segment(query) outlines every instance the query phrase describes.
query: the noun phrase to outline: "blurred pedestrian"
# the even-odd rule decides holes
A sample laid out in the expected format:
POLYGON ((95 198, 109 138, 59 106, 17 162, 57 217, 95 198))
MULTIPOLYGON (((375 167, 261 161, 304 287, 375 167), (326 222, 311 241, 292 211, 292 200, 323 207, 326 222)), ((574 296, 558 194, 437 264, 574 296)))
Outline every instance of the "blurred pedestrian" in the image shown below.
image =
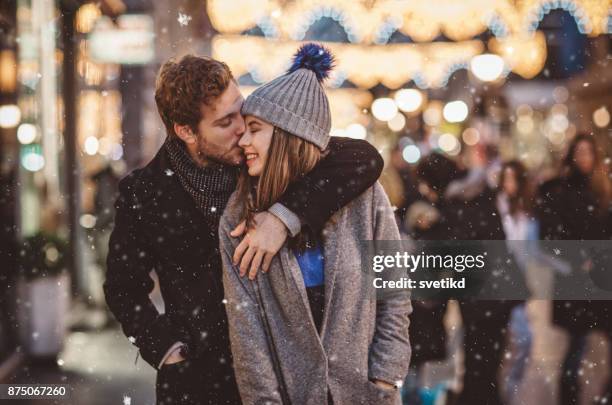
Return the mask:
MULTIPOLYGON (((610 206, 612 198, 612 186, 608 176, 609 172, 601 156, 601 151, 593 136, 579 133, 570 143, 567 154, 563 161, 560 176, 546 182, 540 187, 538 195, 538 214, 540 221, 540 235, 543 240, 595 240, 610 239, 610 206)), ((559 384, 561 405, 573 405, 579 402, 580 386, 579 379, 581 363, 586 347, 586 337, 593 329, 599 329, 608 335, 609 342, 612 334, 609 302, 603 301, 558 300, 553 303, 553 323, 567 331, 570 340, 563 364, 559 384)), ((573 272, 580 272, 594 258, 585 258, 573 264, 573 272)), ((604 393, 601 397, 603 401, 611 401, 612 379, 609 379, 604 393)))
MULTIPOLYGON (((513 160, 502 164, 499 176, 499 184, 496 201, 498 211, 501 217, 508 249, 522 272, 526 275, 530 262, 528 252, 533 251, 529 245, 538 238, 538 226, 531 211, 534 198, 527 171, 520 161, 513 160)), ((523 377, 531 351, 533 335, 528 316, 525 303, 521 303, 512 310, 509 326, 509 334, 511 361, 504 389, 505 399, 508 403, 512 403, 523 377)))
MULTIPOLYGON (((455 240, 493 241, 506 239, 496 204, 495 193, 487 184, 485 175, 479 183, 468 178, 466 170, 460 169, 454 161, 441 154, 434 153, 422 159, 417 168, 417 174, 423 185, 421 189, 440 212, 439 232, 444 235, 444 239, 455 240), (459 192, 449 198, 447 191, 450 186, 458 190, 463 189, 455 183, 467 180, 471 183, 469 196, 459 192)), ((480 300, 467 298, 458 300, 463 323, 464 335, 464 365, 465 371, 462 389, 454 403, 458 404, 483 405, 501 404, 500 388, 497 378, 506 339, 506 332, 511 309, 520 302, 503 300, 480 300)))

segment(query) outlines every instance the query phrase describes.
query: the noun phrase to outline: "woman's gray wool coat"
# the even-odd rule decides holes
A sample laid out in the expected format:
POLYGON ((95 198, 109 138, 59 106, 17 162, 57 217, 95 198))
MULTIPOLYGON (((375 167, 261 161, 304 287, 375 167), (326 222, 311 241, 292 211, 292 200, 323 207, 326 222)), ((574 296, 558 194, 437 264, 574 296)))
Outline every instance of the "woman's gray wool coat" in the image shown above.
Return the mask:
POLYGON ((325 306, 321 334, 317 333, 312 317, 300 268, 291 250, 285 245, 273 260, 268 273, 258 275, 254 282, 240 276, 238 267, 232 265, 232 255, 239 241, 228 234, 239 223, 241 210, 235 193, 230 199, 220 223, 221 252, 223 261, 223 279, 234 367, 243 404, 282 404, 279 383, 271 351, 274 350, 290 403, 294 405, 310 404, 319 405, 327 403, 328 387, 335 405, 374 404, 400 404, 399 390, 385 390, 373 384, 369 379, 402 382, 408 370, 411 351, 408 332, 411 305, 408 293, 394 294, 388 298, 377 300, 371 274, 362 270, 362 240, 400 240, 392 208, 381 185, 377 183, 335 214, 324 229, 325 306), (268 325, 265 329, 262 315, 268 325))

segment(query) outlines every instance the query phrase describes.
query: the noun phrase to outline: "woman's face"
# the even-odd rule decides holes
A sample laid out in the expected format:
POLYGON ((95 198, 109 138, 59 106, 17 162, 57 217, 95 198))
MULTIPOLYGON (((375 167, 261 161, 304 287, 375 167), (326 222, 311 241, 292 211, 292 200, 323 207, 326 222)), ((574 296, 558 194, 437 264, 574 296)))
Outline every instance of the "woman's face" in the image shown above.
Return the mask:
POLYGON ((580 141, 577 145, 574 151, 573 158, 576 166, 582 174, 587 175, 591 174, 594 169, 595 159, 594 152, 592 146, 589 142, 585 141, 580 141))
POLYGON ((245 117, 246 130, 237 144, 243 149, 246 159, 246 163, 248 167, 248 174, 251 176, 260 176, 263 171, 267 159, 273 133, 274 126, 254 116, 249 115, 245 117))
POLYGON ((510 167, 505 167, 503 175, 503 181, 502 188, 505 193, 510 197, 516 196, 518 189, 518 184, 516 176, 514 169, 510 167))

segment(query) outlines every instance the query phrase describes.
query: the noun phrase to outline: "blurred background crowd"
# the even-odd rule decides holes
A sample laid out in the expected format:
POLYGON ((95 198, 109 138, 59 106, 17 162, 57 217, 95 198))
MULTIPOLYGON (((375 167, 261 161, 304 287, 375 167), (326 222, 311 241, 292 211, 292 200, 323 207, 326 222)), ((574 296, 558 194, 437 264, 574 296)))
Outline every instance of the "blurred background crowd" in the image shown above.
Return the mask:
MULTIPOLYGON (((332 135, 366 139, 378 148, 386 163, 381 179, 405 236, 416 239, 612 240, 610 161, 612 154, 612 0, 234 0, 182 0, 162 3, 149 0, 2 0, 0 12, 0 382, 66 382, 79 388, 73 403, 153 403, 154 374, 125 339, 104 306, 102 285, 117 182, 127 172, 148 162, 166 138, 152 97, 157 72, 163 61, 189 53, 208 55, 228 63, 244 94, 284 71, 300 41, 316 41, 327 45, 337 57, 337 66, 327 84, 332 113, 332 135)), ((412 370, 403 388, 405 404, 475 404, 470 397, 490 398, 489 404, 609 403, 612 323, 605 303, 534 300, 523 302, 415 302, 412 370)), ((589 269, 589 259, 569 266, 552 261, 524 262, 516 260, 529 286, 549 287, 559 275, 589 269)), ((163 311, 158 293, 151 297, 163 311)))

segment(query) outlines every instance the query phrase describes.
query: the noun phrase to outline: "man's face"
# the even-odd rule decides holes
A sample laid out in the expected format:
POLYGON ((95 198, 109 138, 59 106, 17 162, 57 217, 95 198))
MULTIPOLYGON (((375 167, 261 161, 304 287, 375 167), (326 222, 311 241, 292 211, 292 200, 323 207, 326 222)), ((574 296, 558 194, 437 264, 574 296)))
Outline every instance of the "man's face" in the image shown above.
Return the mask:
POLYGON ((238 146, 238 142, 245 130, 244 120, 240 113, 241 106, 244 100, 236 84, 232 80, 227 89, 210 105, 203 105, 201 110, 203 118, 198 124, 196 137, 197 141, 196 148, 199 162, 213 161, 224 164, 235 165, 241 164, 244 159, 242 149, 238 146))

